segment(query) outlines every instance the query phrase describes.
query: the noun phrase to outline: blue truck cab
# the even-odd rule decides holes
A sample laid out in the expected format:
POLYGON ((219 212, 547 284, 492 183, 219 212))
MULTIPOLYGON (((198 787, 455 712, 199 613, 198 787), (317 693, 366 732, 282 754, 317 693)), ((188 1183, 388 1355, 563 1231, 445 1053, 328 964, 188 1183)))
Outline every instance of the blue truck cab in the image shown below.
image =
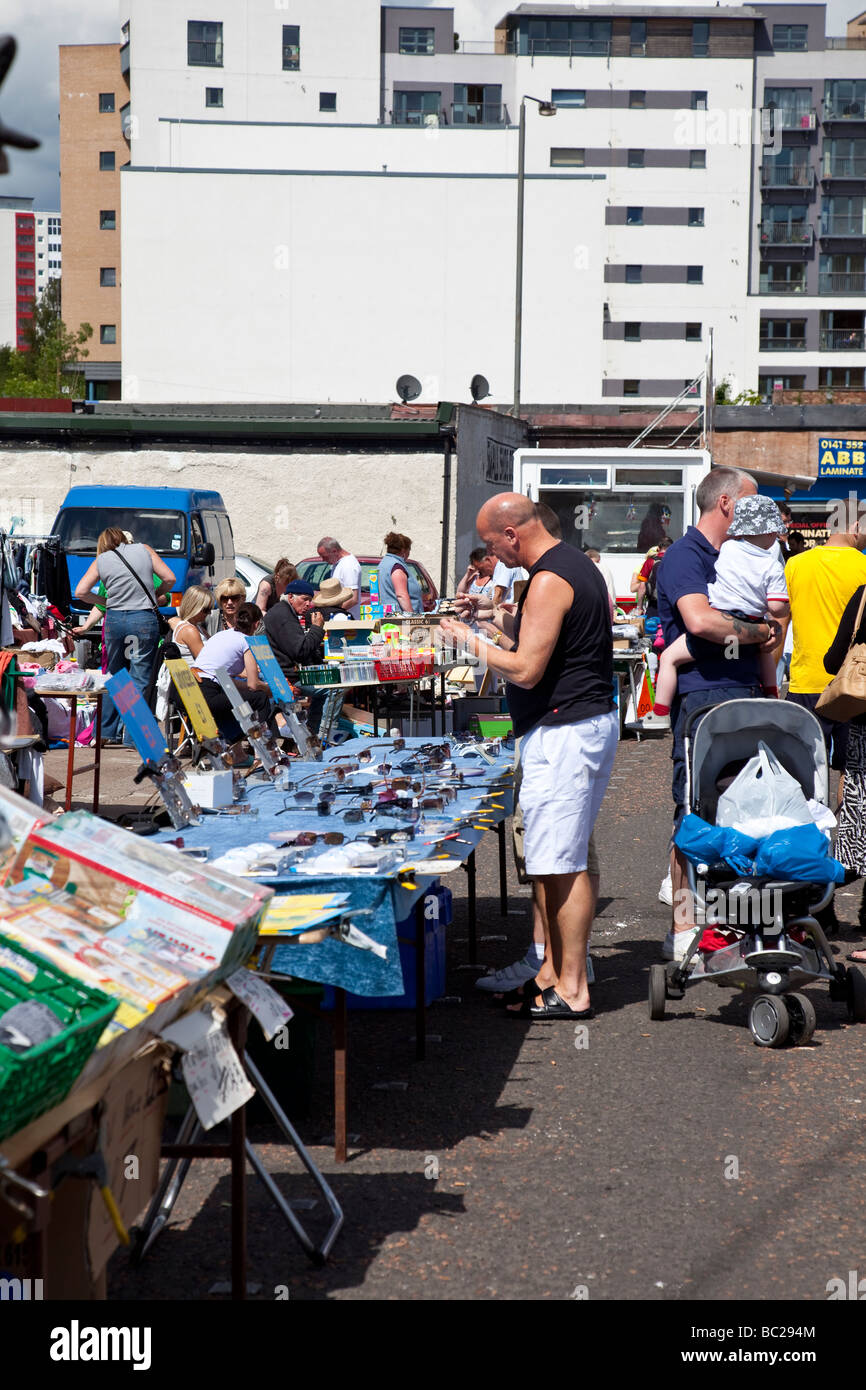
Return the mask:
MULTIPOLYGON (((218 492, 165 487, 83 485, 70 489, 61 505, 52 531, 60 537, 65 552, 72 593, 95 557, 99 534, 108 527, 117 527, 132 534, 134 541, 150 545, 175 574, 174 593, 181 593, 195 583, 211 590, 224 578, 235 576, 234 541, 226 506, 218 492)), ((74 601, 73 606, 80 611, 84 606, 74 601)))

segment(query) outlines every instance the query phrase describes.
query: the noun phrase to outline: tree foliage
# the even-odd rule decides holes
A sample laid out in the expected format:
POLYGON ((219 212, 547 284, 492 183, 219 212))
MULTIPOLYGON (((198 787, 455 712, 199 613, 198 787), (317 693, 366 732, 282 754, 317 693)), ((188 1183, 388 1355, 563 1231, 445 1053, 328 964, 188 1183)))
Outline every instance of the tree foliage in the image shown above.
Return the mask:
POLYGON ((18 351, 10 347, 0 348, 0 392, 5 397, 46 398, 61 396, 83 397, 84 393, 84 377, 82 372, 65 370, 89 355, 85 345, 94 331, 89 323, 81 323, 76 331, 70 331, 63 322, 61 314, 61 288, 59 278, 50 282, 34 307, 33 316, 25 325, 26 347, 18 351))

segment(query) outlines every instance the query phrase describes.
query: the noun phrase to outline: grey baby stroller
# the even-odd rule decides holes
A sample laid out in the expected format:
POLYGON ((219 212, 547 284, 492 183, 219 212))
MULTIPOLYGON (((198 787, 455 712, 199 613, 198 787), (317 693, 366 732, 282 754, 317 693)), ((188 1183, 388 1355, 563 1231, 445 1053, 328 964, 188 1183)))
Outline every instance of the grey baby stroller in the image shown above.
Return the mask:
MULTIPOLYGON (((817 1023, 813 1003, 798 988, 817 981, 828 982, 830 998, 845 1004, 852 1020, 866 1023, 866 975, 835 960, 816 914, 831 903, 835 885, 739 876, 725 863, 687 867, 698 925, 712 924, 715 950, 700 947, 706 933, 699 930, 684 961, 650 967, 649 1012, 652 1021, 664 1018, 667 1000, 682 999, 686 988, 703 982, 759 989, 748 1016, 754 1042, 765 1047, 808 1044, 817 1023)), ((818 719, 803 707, 780 701, 747 699, 731 701, 694 715, 687 723, 685 734, 686 808, 714 826, 719 796, 733 775, 755 754, 759 740, 764 742, 789 774, 798 781, 806 797, 827 804, 829 785, 826 751, 818 719)))

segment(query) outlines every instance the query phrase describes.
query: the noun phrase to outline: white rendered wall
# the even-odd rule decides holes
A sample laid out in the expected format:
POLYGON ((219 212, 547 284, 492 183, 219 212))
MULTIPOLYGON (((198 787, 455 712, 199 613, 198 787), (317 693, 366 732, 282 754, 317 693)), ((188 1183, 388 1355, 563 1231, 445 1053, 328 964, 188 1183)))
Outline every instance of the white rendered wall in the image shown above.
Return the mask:
POLYGON ((291 0, 291 6, 279 0, 211 0, 203 7, 181 5, 175 0, 127 0, 122 18, 130 21, 130 72, 132 129, 131 158, 135 164, 154 165, 158 160, 157 120, 162 116, 254 121, 376 122, 380 112, 380 6, 377 0, 291 0), (187 21, 196 18, 223 24, 223 67, 187 65, 187 21), (282 70, 282 26, 288 23, 300 26, 300 70, 282 70), (205 109, 205 87, 223 88, 223 110, 205 109), (319 91, 337 92, 337 114, 319 113, 319 91))
MULTIPOLYGON (((127 172, 122 175, 124 399, 150 401, 378 401, 394 399, 396 377, 409 372, 423 383, 422 401, 468 400, 470 378, 479 371, 489 378, 493 400, 509 400, 512 387, 516 180, 512 177, 404 177, 381 171, 364 176, 127 172)), ((526 182, 526 270, 524 286, 524 400, 580 400, 598 397, 598 349, 602 312, 603 210, 604 182, 567 177, 526 182), (589 274, 574 258, 590 230, 589 274)))

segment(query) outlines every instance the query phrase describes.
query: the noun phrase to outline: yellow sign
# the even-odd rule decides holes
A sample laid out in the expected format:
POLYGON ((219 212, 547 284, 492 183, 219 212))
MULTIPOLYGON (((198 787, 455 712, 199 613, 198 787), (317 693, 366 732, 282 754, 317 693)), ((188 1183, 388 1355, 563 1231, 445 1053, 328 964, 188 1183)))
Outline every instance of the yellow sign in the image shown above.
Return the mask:
POLYGON ((166 661, 173 683, 191 720, 196 736, 201 740, 219 738, 219 731, 213 716, 200 688, 187 663, 182 658, 166 661))

